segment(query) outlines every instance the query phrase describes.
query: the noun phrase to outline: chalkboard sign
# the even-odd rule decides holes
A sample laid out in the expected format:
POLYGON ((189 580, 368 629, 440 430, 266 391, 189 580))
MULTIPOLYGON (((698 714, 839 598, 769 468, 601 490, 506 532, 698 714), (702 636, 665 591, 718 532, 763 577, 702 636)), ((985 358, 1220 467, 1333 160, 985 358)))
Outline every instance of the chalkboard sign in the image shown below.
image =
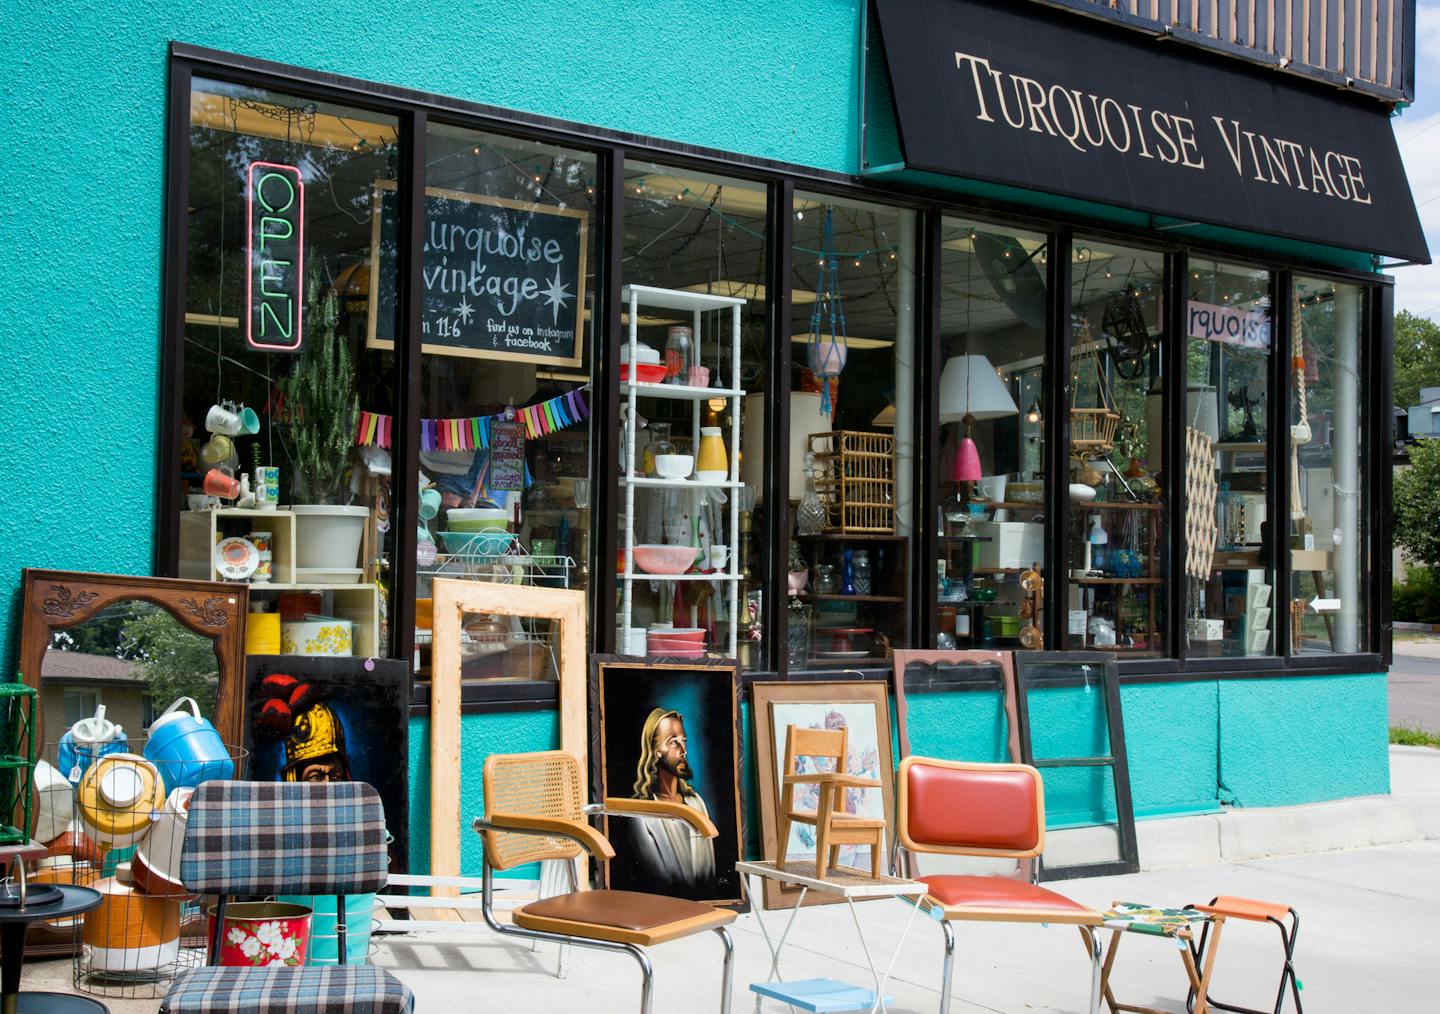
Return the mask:
MULTIPOLYGON (((422 348, 425 353, 514 360, 572 367, 582 365, 588 212, 428 187, 425 202, 422 327, 422 348)), ((397 316, 398 196, 393 181, 377 181, 373 209, 368 346, 393 349, 397 316)))

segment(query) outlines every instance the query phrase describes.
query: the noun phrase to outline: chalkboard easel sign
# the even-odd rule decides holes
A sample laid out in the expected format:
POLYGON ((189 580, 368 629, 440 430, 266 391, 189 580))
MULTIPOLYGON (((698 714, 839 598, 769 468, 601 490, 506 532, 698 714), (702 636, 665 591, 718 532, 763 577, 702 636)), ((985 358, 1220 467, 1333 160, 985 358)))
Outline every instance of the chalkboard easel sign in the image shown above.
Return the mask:
MULTIPOLYGON (((517 361, 569 367, 582 366, 588 217, 586 211, 437 188, 426 188, 423 262, 422 349, 425 353, 517 361)), ((394 181, 376 180, 372 208, 371 276, 367 347, 393 350, 397 315, 398 199, 394 181)))

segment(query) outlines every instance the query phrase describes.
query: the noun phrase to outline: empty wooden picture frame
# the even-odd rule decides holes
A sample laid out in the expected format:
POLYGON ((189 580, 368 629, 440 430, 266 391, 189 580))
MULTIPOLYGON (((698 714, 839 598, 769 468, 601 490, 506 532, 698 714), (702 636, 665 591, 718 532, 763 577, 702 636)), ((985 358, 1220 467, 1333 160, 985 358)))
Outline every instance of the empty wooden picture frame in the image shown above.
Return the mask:
MULTIPOLYGON (((430 724, 430 872, 432 876, 459 876, 462 827, 461 799, 461 649, 462 615, 472 613, 551 620, 557 624, 560 748, 575 757, 583 774, 587 769, 586 708, 586 600, 584 592, 488 582, 437 578, 433 583, 433 634, 430 724)), ((434 888, 437 896, 457 896, 458 888, 434 888)), ((476 778, 484 757, 475 757, 472 761, 476 778)))
POLYGON ((909 705, 907 697, 907 676, 912 689, 919 689, 916 680, 917 669, 923 676, 922 682, 927 690, 941 691, 947 683, 947 668, 953 676, 957 667, 998 668, 1001 675, 1002 708, 1007 720, 1006 746, 1010 763, 1021 763, 1021 742, 1013 652, 977 650, 927 650, 909 649, 894 651, 894 689, 899 743, 901 759, 911 754, 909 734, 909 705))
MULTIPOLYGON (((755 736, 756 774, 759 792, 762 859, 777 859, 779 846, 777 841, 780 769, 784 762, 786 727, 791 724, 816 728, 845 728, 849 731, 847 772, 881 780, 881 789, 850 790, 845 807, 857 813, 884 817, 888 823, 885 837, 887 852, 893 832, 895 782, 887 684, 879 680, 817 682, 759 682, 751 684, 752 718, 755 736)), ((793 907, 800 888, 781 884, 765 879, 765 908, 793 907)), ((814 830, 799 824, 792 826, 788 859, 814 857, 813 839, 807 844, 796 838, 814 830)), ((805 905, 840 901, 840 897, 813 891, 805 895, 805 905)), ((869 857, 848 858, 843 850, 840 865, 857 867, 869 874, 869 857)))

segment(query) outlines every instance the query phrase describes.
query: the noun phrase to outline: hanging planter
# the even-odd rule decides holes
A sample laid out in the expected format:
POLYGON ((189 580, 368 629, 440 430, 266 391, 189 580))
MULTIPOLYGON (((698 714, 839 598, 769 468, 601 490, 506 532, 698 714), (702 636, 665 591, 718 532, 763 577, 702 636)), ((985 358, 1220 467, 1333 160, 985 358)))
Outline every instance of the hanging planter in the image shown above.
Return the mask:
POLYGON ((1078 349, 1072 356, 1074 403, 1070 411, 1071 455, 1080 461, 1107 456, 1114 450, 1116 430, 1123 415, 1117 409, 1100 361, 1097 346, 1091 335, 1088 322, 1081 318, 1072 323, 1072 339, 1078 349), (1093 371, 1095 378, 1095 405, 1082 408, 1082 377, 1093 371))
POLYGON ((848 360, 848 351, 843 304, 838 281, 839 259, 834 250, 832 210, 827 207, 824 221, 820 259, 821 267, 816 287, 816 297, 810 321, 811 338, 807 348, 807 364, 821 387, 821 414, 828 416, 832 414, 831 381, 835 380, 838 393, 838 379, 848 360))

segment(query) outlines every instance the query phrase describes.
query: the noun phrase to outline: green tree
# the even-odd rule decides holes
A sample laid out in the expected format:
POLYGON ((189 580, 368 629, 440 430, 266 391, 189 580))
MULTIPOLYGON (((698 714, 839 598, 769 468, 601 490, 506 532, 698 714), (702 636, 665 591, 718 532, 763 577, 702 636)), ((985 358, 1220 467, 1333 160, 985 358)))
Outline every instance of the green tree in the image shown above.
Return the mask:
POLYGON ((1419 403, 1420 388, 1440 386, 1440 325, 1403 309, 1394 317, 1394 405, 1407 409, 1419 403))
POLYGON ((211 640, 189 631, 164 610, 155 609, 130 622, 124 630, 125 654, 141 662, 146 683, 157 709, 163 709, 179 697, 193 697, 204 715, 213 716, 218 678, 217 661, 211 640))
POLYGON ((1434 567, 1440 564, 1440 440, 1421 440, 1409 449, 1410 466, 1397 474, 1394 481, 1393 493, 1395 541, 1414 562, 1434 567))

